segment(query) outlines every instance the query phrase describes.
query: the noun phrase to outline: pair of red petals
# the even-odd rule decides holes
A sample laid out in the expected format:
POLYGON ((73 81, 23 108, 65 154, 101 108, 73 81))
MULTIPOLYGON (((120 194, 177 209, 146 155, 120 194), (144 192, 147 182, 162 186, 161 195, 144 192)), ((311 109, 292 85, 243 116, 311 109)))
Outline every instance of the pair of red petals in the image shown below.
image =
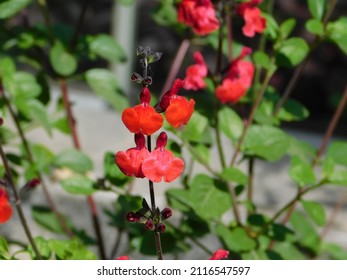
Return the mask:
POLYGON ((6 191, 2 188, 0 188, 0 224, 3 224, 7 222, 12 216, 13 211, 11 206, 8 200, 8 197, 6 191))
POLYGON ((261 16, 261 12, 259 8, 255 6, 259 4, 263 1, 259 0, 250 0, 252 1, 242 3, 238 6, 237 11, 243 18, 245 22, 245 24, 242 28, 242 30, 243 34, 247 37, 254 37, 256 33, 261 33, 265 30, 266 26, 266 19, 261 16))
POLYGON ((144 136, 140 134, 135 135, 136 147, 129 149, 125 152, 121 151, 116 153, 115 161, 122 172, 128 176, 134 176, 140 178, 146 177, 149 180, 157 183, 162 181, 167 182, 171 182, 180 176, 184 168, 184 161, 179 158, 175 158, 171 151, 164 149, 167 142, 167 136, 165 132, 162 132, 158 137, 156 149, 150 153, 144 145, 144 136))

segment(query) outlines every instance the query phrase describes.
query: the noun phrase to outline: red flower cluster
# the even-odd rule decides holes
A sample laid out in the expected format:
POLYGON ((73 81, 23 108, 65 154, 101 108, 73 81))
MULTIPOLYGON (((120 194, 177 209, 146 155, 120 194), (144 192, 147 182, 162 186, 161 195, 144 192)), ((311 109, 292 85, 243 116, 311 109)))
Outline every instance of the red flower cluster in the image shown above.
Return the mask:
POLYGON ((259 4, 260 4, 262 0, 250 0, 252 1, 242 3, 238 6, 237 11, 238 14, 244 18, 245 24, 242 29, 243 34, 248 37, 254 37, 256 32, 257 33, 262 33, 264 30, 266 26, 266 19, 261 16, 261 12, 259 8, 255 6, 259 4))
POLYGON ((12 216, 12 212, 13 212, 12 208, 8 200, 8 196, 4 188, 0 188, 0 224, 6 223, 12 216))
POLYGON ((128 176, 134 176, 140 178, 145 177, 154 182, 159 182, 163 180, 166 182, 170 182, 176 179, 183 172, 184 166, 183 160, 175 157, 171 152, 165 149, 167 142, 167 136, 165 132, 162 132, 157 139, 157 144, 155 150, 150 153, 145 146, 145 139, 144 135, 150 135, 156 132, 162 127, 164 119, 160 113, 165 112, 166 119, 170 125, 176 128, 187 124, 194 110, 195 100, 188 100, 178 94, 179 89, 183 87, 184 83, 181 79, 176 79, 171 89, 166 92, 156 106, 155 110, 150 104, 150 92, 147 87, 143 88, 140 95, 141 104, 124 110, 122 115, 122 119, 126 127, 133 133, 135 133, 135 141, 136 147, 123 151, 117 152, 115 156, 115 162, 123 173, 128 176))
POLYGON ((134 176, 139 178, 143 178, 145 177, 154 182, 159 182, 163 180, 166 182, 170 182, 178 178, 183 171, 184 167, 183 159, 175 158, 171 152, 165 149, 167 142, 167 136, 165 132, 162 132, 157 139, 157 144, 155 150, 150 153, 145 146, 145 139, 143 133, 135 134, 135 139, 136 147, 129 149, 125 152, 121 151, 116 153, 115 161, 122 172, 128 176, 134 176))
POLYGON ((205 35, 210 33, 218 29, 220 25, 219 21, 216 17, 216 14, 213 5, 210 0, 183 0, 178 6, 178 21, 192 27, 194 32, 199 35, 205 35))
POLYGON ((208 69, 203 57, 201 53, 200 52, 196 52, 193 54, 196 64, 189 66, 186 71, 186 76, 184 80, 184 88, 187 90, 192 90, 196 91, 200 89, 204 89, 206 86, 204 79, 207 75, 208 73, 208 69))
POLYGON ((219 100, 223 103, 229 102, 234 103, 238 102, 247 92, 252 83, 253 78, 254 74, 254 66, 251 62, 243 60, 244 57, 251 53, 251 48, 244 47, 241 52, 241 53, 231 64, 229 68, 226 76, 221 85, 216 88, 216 95, 219 100))

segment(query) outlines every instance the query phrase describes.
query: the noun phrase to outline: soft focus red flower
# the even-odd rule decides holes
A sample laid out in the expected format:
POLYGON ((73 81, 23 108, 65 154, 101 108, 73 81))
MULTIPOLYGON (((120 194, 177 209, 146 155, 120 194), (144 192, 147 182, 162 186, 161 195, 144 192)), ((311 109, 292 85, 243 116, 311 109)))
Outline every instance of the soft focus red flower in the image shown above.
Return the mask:
POLYGON ((177 128, 183 125, 186 125, 190 119, 194 111, 195 100, 191 99, 189 101, 183 97, 179 96, 175 96, 175 97, 171 99, 170 104, 167 109, 165 114, 167 122, 172 126, 172 127, 177 128))
POLYGON ((184 81, 180 79, 176 79, 173 84, 172 88, 165 92, 158 102, 155 106, 156 111, 160 113, 165 112, 168 107, 170 104, 171 99, 175 96, 177 96, 178 93, 181 88, 184 87, 184 81))
POLYGON ((205 35, 210 33, 218 29, 220 25, 215 12, 213 5, 210 0, 183 0, 178 6, 178 21, 192 27, 194 32, 199 35, 205 35))
POLYGON ((121 257, 117 257, 116 260, 129 260, 131 259, 127 256, 119 256, 121 257))
POLYGON ((238 102, 247 92, 252 83, 253 78, 254 74, 254 66, 251 62, 242 60, 245 56, 251 53, 251 49, 244 47, 241 52, 241 53, 231 64, 229 68, 226 76, 223 81, 221 85, 216 88, 216 95, 219 100, 223 103, 229 102, 234 103, 238 102))
POLYGON ((262 1, 260 0, 251 0, 253 1, 242 3, 240 4, 237 9, 238 14, 239 14, 244 18, 245 24, 242 29, 243 34, 248 37, 254 37, 256 33, 262 33, 264 30, 266 26, 266 19, 261 16, 261 12, 259 8, 255 6, 257 5, 262 1))
POLYGON ((167 142, 167 134, 163 131, 158 137, 155 150, 143 161, 142 167, 142 171, 145 176, 150 180, 154 182, 159 182, 163 180, 166 182, 170 182, 178 178, 183 171, 184 167, 184 163, 182 159, 176 158, 174 156, 171 152, 165 149, 167 142))
POLYGON ((1 188, 0 189, 0 224, 6 223, 12 216, 13 211, 11 206, 8 200, 8 197, 6 192, 5 189, 1 188))
POLYGON ((150 94, 149 89, 145 87, 142 91, 140 96, 141 104, 133 107, 125 109, 122 114, 122 120, 125 125, 129 130, 130 132, 135 133, 141 133, 146 135, 150 135, 154 133, 162 127, 163 123, 163 118, 160 114, 155 111, 153 107, 149 105, 150 99, 150 94))
POLYGON ((124 152, 123 151, 117 152, 115 157, 115 161, 118 166, 123 173, 128 176, 134 176, 140 178, 144 178, 145 176, 142 171, 142 165, 144 160, 149 156, 149 152, 145 146, 145 139, 143 134, 135 134, 135 140, 136 146, 135 148, 131 148, 124 152))
POLYGON ((219 260, 227 258, 229 254, 229 251, 223 249, 219 249, 211 256, 212 257, 208 259, 213 260, 219 260))
POLYGON ((200 89, 204 89, 206 86, 204 79, 207 75, 208 73, 208 69, 203 57, 201 53, 200 52, 196 52, 193 54, 196 64, 189 66, 186 71, 186 76, 184 80, 184 88, 187 90, 192 90, 196 91, 200 89))

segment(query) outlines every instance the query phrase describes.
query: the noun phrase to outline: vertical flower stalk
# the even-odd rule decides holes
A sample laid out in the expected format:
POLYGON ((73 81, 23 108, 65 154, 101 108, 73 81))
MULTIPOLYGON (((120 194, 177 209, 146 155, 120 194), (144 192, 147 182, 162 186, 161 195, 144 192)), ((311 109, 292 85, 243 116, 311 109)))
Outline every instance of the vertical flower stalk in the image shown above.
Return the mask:
POLYGON ((125 175, 140 178, 147 178, 149 186, 150 207, 143 198, 142 208, 134 212, 129 212, 126 217, 129 222, 135 222, 143 224, 145 229, 154 232, 155 244, 155 248, 158 260, 162 260, 163 256, 161 242, 161 234, 165 232, 167 226, 162 222, 172 216, 172 210, 166 207, 162 211, 156 206, 155 188, 154 183, 158 183, 163 181, 167 183, 176 180, 182 173, 184 169, 184 163, 182 159, 174 157, 173 153, 166 149, 168 138, 167 134, 162 130, 156 140, 156 146, 152 150, 152 136, 162 128, 164 121, 163 113, 168 123, 174 128, 178 128, 187 124, 194 110, 195 101, 191 98, 189 101, 185 98, 178 95, 179 91, 184 85, 184 81, 179 79, 175 80, 171 88, 164 93, 157 104, 153 108, 151 105, 151 94, 148 88, 153 82, 150 72, 150 64, 159 60, 162 54, 158 52, 154 52, 148 47, 138 47, 137 54, 140 58, 140 62, 143 72, 143 74, 133 73, 130 79, 142 85, 139 97, 140 104, 125 109, 122 114, 122 121, 129 131, 134 134, 135 147, 128 149, 125 151, 120 151, 115 154, 115 161, 119 168, 125 175))

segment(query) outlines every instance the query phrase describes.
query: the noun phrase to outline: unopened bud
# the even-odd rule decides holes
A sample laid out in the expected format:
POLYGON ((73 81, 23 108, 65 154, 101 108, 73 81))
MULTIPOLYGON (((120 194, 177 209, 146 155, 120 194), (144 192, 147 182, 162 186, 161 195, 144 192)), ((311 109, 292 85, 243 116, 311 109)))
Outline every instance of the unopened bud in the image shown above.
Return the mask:
POLYGON ((158 225, 157 228, 158 232, 163 233, 166 231, 166 227, 165 224, 162 223, 158 225))
POLYGON ((149 218, 145 224, 145 229, 150 230, 154 230, 154 226, 155 228, 153 221, 150 219, 149 218))
POLYGON ((139 221, 140 217, 141 219, 140 215, 134 212, 129 212, 126 217, 127 219, 127 221, 131 222, 135 222, 139 221))
POLYGON ((167 208, 164 208, 161 212, 161 219, 164 220, 170 218, 172 215, 172 211, 171 209, 166 207, 167 208))

